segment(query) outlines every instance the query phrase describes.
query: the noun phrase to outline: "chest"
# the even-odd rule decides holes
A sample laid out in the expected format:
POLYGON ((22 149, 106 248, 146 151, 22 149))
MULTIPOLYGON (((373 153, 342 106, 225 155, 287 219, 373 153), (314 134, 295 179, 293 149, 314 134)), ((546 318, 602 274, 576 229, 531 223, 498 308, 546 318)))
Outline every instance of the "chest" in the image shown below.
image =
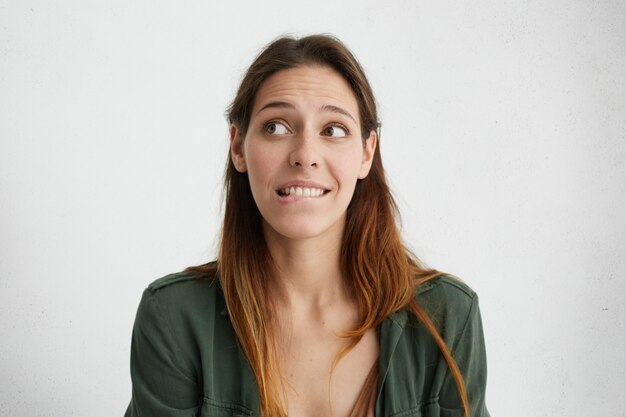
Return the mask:
MULTIPOLYGON (((288 355, 279 351, 279 364, 281 372, 292 386, 285 389, 290 404, 289 417, 330 416, 329 397, 334 401, 332 412, 333 417, 347 417, 367 372, 371 363, 359 358, 359 350, 369 352, 371 362, 376 360, 370 349, 373 340, 374 351, 380 351, 378 388, 380 393, 376 403, 377 416, 384 417, 403 415, 439 415, 438 402, 433 398, 445 398, 447 402, 457 399, 458 395, 451 379, 445 377, 448 369, 435 342, 424 326, 406 327, 401 317, 394 316, 385 320, 376 330, 366 334, 362 341, 339 364, 332 375, 333 388, 332 395, 328 395, 328 376, 332 359, 340 347, 336 340, 310 329, 310 339, 294 334, 288 355), (321 366, 316 366, 318 354, 326 358, 326 368, 322 373, 321 366), (340 379, 350 381, 343 387, 338 385, 340 379), (360 378, 349 377, 356 372, 361 372, 360 378), (330 354, 325 349, 330 345, 335 345, 330 354), (444 393, 441 389, 444 383, 450 385, 444 393), (359 363, 355 370, 349 364, 359 363), (343 415, 338 411, 343 406, 343 415), (321 377, 313 376, 317 371, 321 377)), ((258 416, 260 411, 259 394, 255 377, 242 350, 237 347, 237 340, 228 316, 222 314, 223 320, 216 321, 216 330, 211 333, 198 329, 200 353, 198 361, 202 374, 203 407, 200 415, 204 417, 218 416, 253 415, 258 416), (243 410, 228 413, 224 410, 243 410)))
MULTIPOLYGON (((287 414, 294 417, 319 417, 317 416, 349 417, 373 366, 378 366, 379 342, 375 330, 371 329, 364 335, 357 345, 353 348, 333 367, 338 354, 347 344, 347 339, 340 337, 332 331, 326 329, 322 326, 314 326, 306 329, 295 331, 287 336, 281 348, 279 365, 286 382, 287 414)), ((368 402, 368 407, 373 417, 373 405, 368 402)))

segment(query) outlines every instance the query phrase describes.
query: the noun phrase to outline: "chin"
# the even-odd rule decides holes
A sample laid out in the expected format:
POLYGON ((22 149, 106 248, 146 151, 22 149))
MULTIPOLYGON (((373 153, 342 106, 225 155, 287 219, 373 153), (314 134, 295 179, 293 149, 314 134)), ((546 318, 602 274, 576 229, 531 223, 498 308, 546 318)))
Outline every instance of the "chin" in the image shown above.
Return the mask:
POLYGON ((284 221, 270 223, 266 221, 266 225, 269 229, 270 233, 274 233, 283 238, 293 240, 305 240, 323 236, 323 235, 331 233, 337 233, 336 228, 337 224, 320 224, 320 221, 308 220, 284 222, 284 221))

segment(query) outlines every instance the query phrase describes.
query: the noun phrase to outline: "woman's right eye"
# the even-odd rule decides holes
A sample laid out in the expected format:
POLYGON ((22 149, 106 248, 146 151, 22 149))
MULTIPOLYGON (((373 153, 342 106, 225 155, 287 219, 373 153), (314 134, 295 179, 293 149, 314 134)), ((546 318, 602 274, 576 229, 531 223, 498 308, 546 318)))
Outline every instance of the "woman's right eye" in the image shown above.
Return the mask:
POLYGON ((272 121, 267 123, 264 127, 264 131, 269 134, 272 135, 286 135, 291 133, 287 127, 282 123, 277 121, 272 121))

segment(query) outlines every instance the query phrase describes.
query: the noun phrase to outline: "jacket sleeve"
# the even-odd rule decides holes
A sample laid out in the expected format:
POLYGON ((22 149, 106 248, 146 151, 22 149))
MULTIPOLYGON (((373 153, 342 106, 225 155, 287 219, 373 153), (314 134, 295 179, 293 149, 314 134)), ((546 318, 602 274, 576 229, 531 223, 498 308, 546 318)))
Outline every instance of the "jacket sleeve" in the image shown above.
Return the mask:
MULTIPOLYGON (((470 407, 470 417, 489 417, 485 401, 487 374, 487 364, 482 322, 478 302, 478 297, 474 294, 464 326, 452 349, 452 354, 456 361, 465 383, 470 407)), ((448 370, 440 394, 441 416, 447 416, 446 409, 449 401, 450 410, 457 407, 458 401, 458 390, 452 374, 448 370)), ((453 413, 449 415, 457 415, 453 413)))
POLYGON ((186 363, 178 348, 172 326, 170 322, 167 303, 159 297, 159 292, 146 288, 138 309, 133 330, 131 346, 131 363, 132 397, 124 417, 190 417, 198 415, 202 397, 199 393, 197 379, 194 373, 186 363))

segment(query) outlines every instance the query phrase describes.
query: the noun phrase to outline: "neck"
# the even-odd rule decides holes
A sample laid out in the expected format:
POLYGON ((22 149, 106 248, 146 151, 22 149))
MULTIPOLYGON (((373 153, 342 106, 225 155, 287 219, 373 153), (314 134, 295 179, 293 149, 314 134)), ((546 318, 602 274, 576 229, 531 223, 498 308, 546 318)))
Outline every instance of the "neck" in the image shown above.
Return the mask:
POLYGON ((276 267, 274 283, 272 290, 273 295, 278 303, 289 308, 316 309, 348 302, 350 297, 346 288, 340 266, 340 254, 343 226, 318 236, 305 239, 290 239, 276 233, 268 224, 264 225, 265 236, 269 251, 276 267))

